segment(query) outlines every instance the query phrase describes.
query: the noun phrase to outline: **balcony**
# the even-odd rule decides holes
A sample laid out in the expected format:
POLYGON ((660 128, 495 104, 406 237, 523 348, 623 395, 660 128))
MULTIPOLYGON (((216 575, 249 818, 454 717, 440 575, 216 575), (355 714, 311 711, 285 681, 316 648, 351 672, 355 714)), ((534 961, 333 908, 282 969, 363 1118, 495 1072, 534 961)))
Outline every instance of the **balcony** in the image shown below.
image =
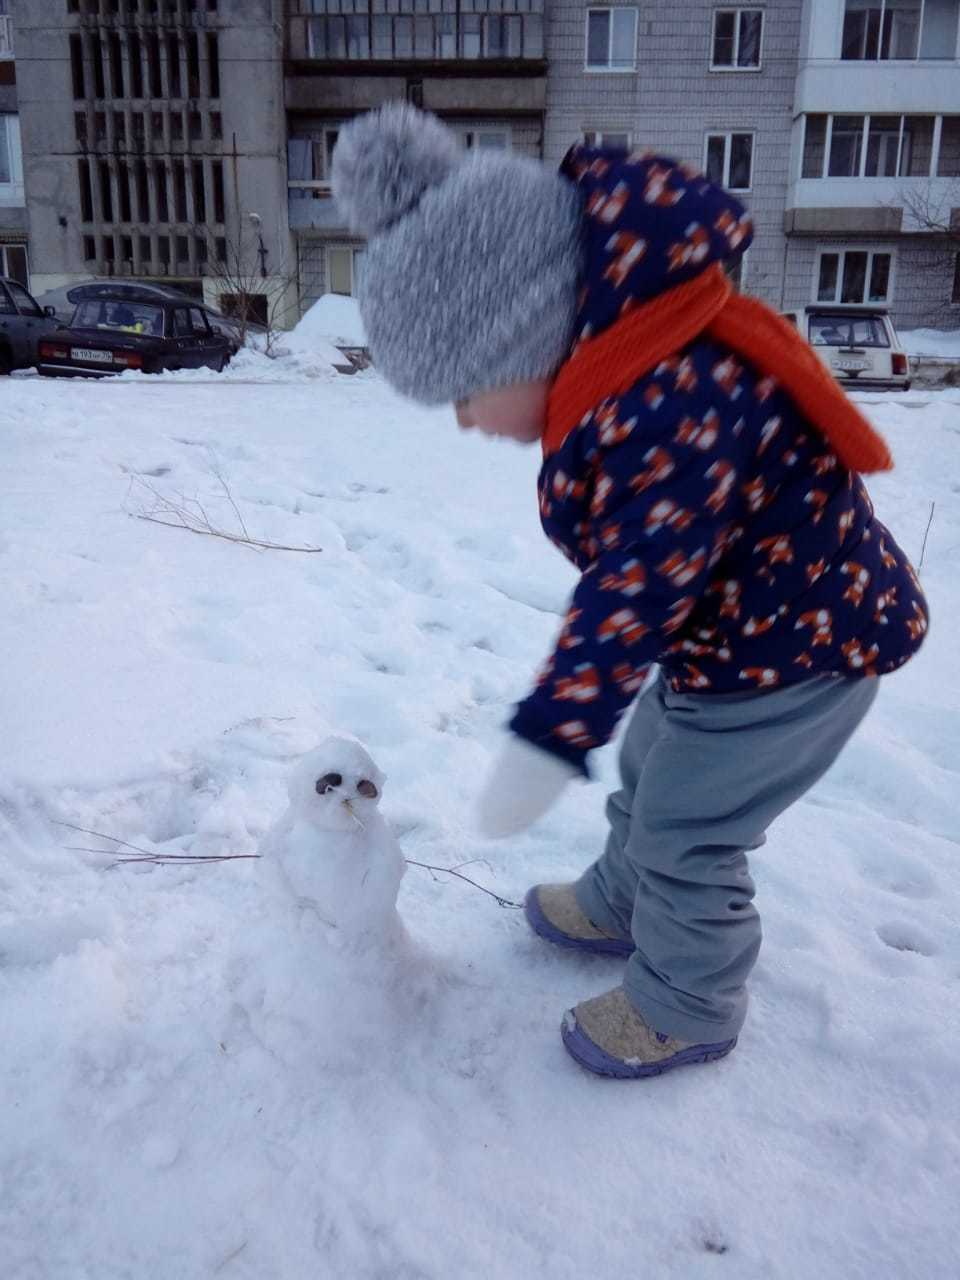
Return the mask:
POLYGON ((928 232, 950 226, 960 205, 960 115, 892 115, 886 114, 813 114, 804 116, 799 175, 788 192, 785 230, 797 234, 898 234, 902 232, 928 232))
POLYGON ((546 65, 544 45, 544 0, 297 0, 301 8, 313 10, 289 17, 285 94, 287 110, 347 115, 375 108, 388 101, 405 99, 432 112, 542 118, 546 101, 546 65))
POLYGON ((348 63, 354 75, 364 69, 376 73, 384 63, 428 65, 449 69, 453 63, 476 69, 478 63, 499 64, 522 73, 530 63, 535 70, 544 60, 544 0, 299 0, 312 6, 310 13, 291 16, 288 25, 288 57, 295 62, 348 63))
POLYGON ((795 112, 868 112, 880 102, 890 111, 938 113, 957 109, 957 85, 960 78, 960 0, 807 0, 807 35, 797 81, 795 112))

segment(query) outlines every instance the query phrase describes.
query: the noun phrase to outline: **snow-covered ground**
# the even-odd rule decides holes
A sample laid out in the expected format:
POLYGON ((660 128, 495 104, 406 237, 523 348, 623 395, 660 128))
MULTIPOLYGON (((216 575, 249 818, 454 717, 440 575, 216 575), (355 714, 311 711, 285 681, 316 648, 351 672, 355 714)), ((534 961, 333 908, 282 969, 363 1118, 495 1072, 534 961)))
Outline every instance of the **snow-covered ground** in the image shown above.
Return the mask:
POLYGON ((904 348, 910 356, 918 357, 922 356, 960 360, 960 329, 952 330, 919 329, 910 331, 899 331, 899 336, 904 348))
POLYGON ((399 901, 412 944, 377 981, 342 964, 312 932, 283 931, 268 915, 257 861, 106 869, 106 843, 56 824, 71 823, 162 852, 251 853, 283 808, 290 764, 329 729, 359 735, 389 776, 383 806, 408 858, 445 867, 477 859, 465 872, 515 902, 535 880, 572 878, 600 849, 614 750, 600 754, 600 780, 575 790, 528 835, 488 846, 470 832, 470 804, 501 737, 501 726, 552 641, 573 574, 537 528, 534 453, 456 432, 448 412, 426 412, 397 401, 371 373, 348 379, 278 361, 273 383, 252 356, 245 377, 133 377, 97 384, 13 378, 0 387, 0 654, 0 1091, 0 1272, 5 1280, 472 1280, 638 1275, 663 1280, 726 1276, 744 1280, 928 1280, 957 1273, 960 1188, 960 670, 955 629, 960 605, 960 392, 868 399, 868 410, 895 448, 898 470, 870 483, 880 511, 917 561, 934 502, 923 570, 935 622, 920 658, 886 682, 874 714, 833 772, 780 822, 753 863, 767 940, 752 983, 753 1010, 737 1051, 722 1063, 631 1084, 591 1078, 564 1055, 557 1030, 565 1007, 618 981, 618 962, 558 953, 529 934, 520 913, 451 878, 409 867, 399 901), (163 500, 196 500, 215 526, 314 551, 257 550, 135 518, 163 500))

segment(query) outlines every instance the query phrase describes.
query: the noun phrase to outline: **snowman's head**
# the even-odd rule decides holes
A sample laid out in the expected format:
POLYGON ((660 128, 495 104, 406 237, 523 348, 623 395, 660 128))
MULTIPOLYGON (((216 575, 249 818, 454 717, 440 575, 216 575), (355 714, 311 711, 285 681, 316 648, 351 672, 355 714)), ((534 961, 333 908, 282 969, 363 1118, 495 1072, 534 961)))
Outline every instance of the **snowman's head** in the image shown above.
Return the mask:
POLYGON ((323 830, 361 830, 377 809, 385 777, 359 742, 346 737, 332 736, 323 741, 316 749, 303 756, 289 778, 288 789, 291 804, 299 818, 323 830))

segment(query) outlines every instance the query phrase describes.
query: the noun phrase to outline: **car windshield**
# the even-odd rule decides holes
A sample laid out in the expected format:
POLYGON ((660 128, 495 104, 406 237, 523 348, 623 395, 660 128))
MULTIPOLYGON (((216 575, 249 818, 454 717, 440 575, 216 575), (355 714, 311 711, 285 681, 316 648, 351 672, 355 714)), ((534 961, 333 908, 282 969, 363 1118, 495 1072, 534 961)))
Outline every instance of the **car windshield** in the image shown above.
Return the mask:
POLYGON ((845 347, 852 346, 889 348, 890 344, 883 318, 874 316, 852 316, 839 313, 834 314, 816 313, 809 316, 809 341, 814 345, 845 347))
POLYGON ((163 336, 163 311, 161 307, 149 304, 122 300, 90 300, 82 302, 77 306, 72 322, 72 327, 107 330, 135 334, 163 336))

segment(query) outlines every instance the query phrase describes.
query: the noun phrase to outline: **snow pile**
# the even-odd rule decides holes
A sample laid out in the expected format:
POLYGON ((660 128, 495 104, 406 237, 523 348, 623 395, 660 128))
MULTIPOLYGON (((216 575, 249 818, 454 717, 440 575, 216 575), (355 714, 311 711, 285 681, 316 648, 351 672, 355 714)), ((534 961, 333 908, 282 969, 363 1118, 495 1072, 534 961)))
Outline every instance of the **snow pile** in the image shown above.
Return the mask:
POLYGON ((927 329, 918 329, 910 331, 898 331, 903 346, 909 355, 914 357, 925 356, 936 358, 960 360, 960 328, 950 331, 927 329))
POLYGON ((312 349, 324 343, 331 343, 337 346, 351 346, 361 347, 366 345, 366 337, 356 298, 326 293, 313 304, 290 333, 284 335, 284 344, 292 350, 312 349))
POLYGON ((875 711, 828 778, 779 822, 751 861, 766 933, 740 1047, 722 1063, 627 1086, 587 1076, 564 1055, 558 1033, 564 1008, 619 981, 618 962, 557 952, 528 933, 521 916, 459 881, 408 866, 398 901, 411 944, 371 971, 328 944, 323 922, 278 911, 255 860, 113 867, 120 847, 93 831, 166 855, 255 855, 285 810, 290 771, 329 731, 356 734, 387 775, 381 808, 408 859, 462 870, 514 902, 532 882, 572 878, 603 846, 603 795, 615 772, 615 750, 600 752, 598 781, 577 787, 532 831, 503 845, 479 842, 466 821, 510 711, 553 641, 575 575, 538 530, 534 453, 456 432, 449 410, 424 412, 392 396, 374 375, 283 385, 207 376, 88 383, 11 379, 0 404, 0 567, 3 577, 0 773, 0 1088, 6 1101, 0 1159, 3 1280, 349 1277, 353 1280, 474 1280, 636 1274, 675 1280, 729 1273, 739 1280, 899 1280, 941 1275, 958 1253, 960 974, 960 688, 953 621, 960 609, 957 393, 871 400, 868 411, 893 445, 899 468, 870 483, 880 513, 917 561, 934 501, 922 573, 935 619, 921 657, 885 683, 875 711), (204 512, 213 527, 315 552, 264 551, 134 518, 160 499, 204 512))

